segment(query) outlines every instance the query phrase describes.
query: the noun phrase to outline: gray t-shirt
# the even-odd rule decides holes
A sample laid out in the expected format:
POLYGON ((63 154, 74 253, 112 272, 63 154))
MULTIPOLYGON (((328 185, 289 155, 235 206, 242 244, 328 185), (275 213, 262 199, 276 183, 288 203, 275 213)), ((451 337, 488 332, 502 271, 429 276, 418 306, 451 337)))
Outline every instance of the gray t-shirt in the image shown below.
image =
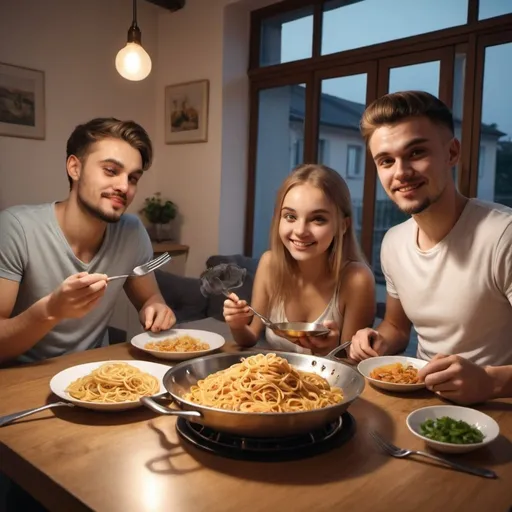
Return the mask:
MULTIPOLYGON (((15 206, 0 212, 0 277, 21 283, 11 317, 16 316, 43 297, 51 293, 69 276, 80 272, 101 273, 111 276, 130 274, 133 268, 150 260, 153 254, 150 239, 138 216, 125 213, 117 223, 108 224, 102 245, 90 263, 84 263, 75 256, 58 223, 55 212, 55 203, 38 205, 15 206)), ((17 360, 25 362, 31 362, 108 344, 107 329, 116 301, 123 289, 124 279, 109 282, 105 295, 94 309, 80 319, 67 319, 62 321, 33 347, 17 360)))

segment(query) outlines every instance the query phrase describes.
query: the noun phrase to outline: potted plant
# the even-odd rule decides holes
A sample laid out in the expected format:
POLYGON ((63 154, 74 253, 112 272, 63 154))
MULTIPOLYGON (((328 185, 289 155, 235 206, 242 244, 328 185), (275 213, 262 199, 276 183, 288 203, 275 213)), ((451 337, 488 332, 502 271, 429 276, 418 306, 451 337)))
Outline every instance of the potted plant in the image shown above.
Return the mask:
POLYGON ((154 232, 155 240, 158 242, 165 240, 168 236, 166 238, 166 232, 170 222, 177 216, 177 207, 171 200, 163 200, 159 191, 151 197, 145 199, 144 205, 139 213, 143 214, 146 218, 154 227, 154 232))

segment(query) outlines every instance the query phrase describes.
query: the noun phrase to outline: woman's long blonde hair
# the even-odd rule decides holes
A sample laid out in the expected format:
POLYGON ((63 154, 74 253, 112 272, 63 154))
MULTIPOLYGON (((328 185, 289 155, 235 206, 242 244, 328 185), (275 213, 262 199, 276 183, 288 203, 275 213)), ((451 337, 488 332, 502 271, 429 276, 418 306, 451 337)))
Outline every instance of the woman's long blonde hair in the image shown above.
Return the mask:
POLYGON ((273 306, 288 298, 292 289, 290 285, 298 272, 298 266, 296 261, 290 254, 283 244, 279 234, 279 228, 283 203, 288 192, 296 185, 309 184, 322 190, 326 197, 336 208, 336 224, 334 238, 329 248, 327 256, 330 273, 336 283, 336 289, 339 288, 342 269, 345 263, 351 261, 366 262, 357 240, 354 228, 351 198, 349 189, 344 179, 334 170, 326 166, 318 164, 302 164, 295 168, 282 184, 277 194, 270 234, 270 239, 272 279, 270 289, 269 313, 273 306), (345 233, 343 233, 343 218, 350 218, 345 233))

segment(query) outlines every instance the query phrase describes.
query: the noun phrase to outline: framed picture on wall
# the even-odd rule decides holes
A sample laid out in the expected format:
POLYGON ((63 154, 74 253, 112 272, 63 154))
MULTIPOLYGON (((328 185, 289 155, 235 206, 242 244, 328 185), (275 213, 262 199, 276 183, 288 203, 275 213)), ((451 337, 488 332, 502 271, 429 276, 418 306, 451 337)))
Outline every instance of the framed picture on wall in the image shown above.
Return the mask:
POLYGON ((189 143, 206 142, 208 134, 208 118, 209 84, 208 79, 171 85, 165 87, 165 144, 180 144, 189 143))
POLYGON ((45 105, 44 88, 45 76, 43 71, 36 70, 0 63, 0 136, 6 136, 39 139, 45 139, 45 105))

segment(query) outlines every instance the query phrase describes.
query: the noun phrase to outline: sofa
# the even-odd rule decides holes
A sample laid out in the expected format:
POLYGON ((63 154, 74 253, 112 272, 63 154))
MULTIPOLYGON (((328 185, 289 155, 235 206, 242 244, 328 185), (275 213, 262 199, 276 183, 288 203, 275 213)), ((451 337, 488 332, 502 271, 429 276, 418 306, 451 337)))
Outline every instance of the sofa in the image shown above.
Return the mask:
MULTIPOLYGON (((162 270, 156 270, 155 275, 161 292, 166 302, 176 314, 177 324, 200 320, 206 318, 212 318, 223 321, 222 309, 223 310, 224 295, 213 295, 206 297, 200 291, 200 278, 178 276, 162 270)), ((233 263, 247 270, 243 285, 235 291, 241 299, 250 301, 254 279, 259 259, 247 257, 242 255, 215 255, 208 258, 206 262, 206 269, 224 263, 233 263)))

